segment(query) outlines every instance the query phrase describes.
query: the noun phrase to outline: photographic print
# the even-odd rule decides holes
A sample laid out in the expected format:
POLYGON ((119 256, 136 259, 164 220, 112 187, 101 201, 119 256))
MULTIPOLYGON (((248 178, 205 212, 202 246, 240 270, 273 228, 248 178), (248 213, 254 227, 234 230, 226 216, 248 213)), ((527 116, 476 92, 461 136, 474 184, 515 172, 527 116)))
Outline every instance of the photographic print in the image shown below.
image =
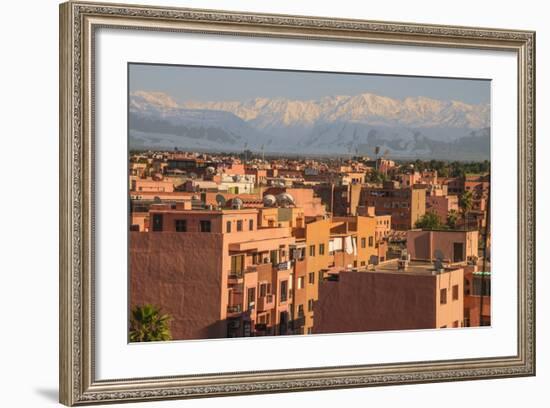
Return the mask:
POLYGON ((130 342, 324 334, 415 329, 462 329, 491 325, 490 198, 491 143, 491 84, 490 80, 221 67, 184 66, 130 63, 128 67, 128 206, 129 234, 128 263, 129 285, 128 336, 130 342))
POLYGON ((69 405, 206 397, 531 376, 535 375, 535 31, 440 25, 119 4, 109 5, 72 1, 60 5, 60 175, 59 182, 60 402, 69 405))

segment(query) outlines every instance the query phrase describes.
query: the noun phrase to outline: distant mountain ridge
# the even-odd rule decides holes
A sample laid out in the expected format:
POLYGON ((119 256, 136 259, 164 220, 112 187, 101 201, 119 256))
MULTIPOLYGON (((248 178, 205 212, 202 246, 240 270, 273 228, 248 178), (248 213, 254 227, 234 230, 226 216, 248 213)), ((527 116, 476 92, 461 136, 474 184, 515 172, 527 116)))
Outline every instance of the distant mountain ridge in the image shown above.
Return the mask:
POLYGON ((458 160, 478 160, 490 158, 490 108, 488 104, 472 105, 456 101, 444 101, 423 97, 411 97, 401 100, 368 93, 352 96, 329 96, 314 100, 303 101, 280 98, 258 98, 246 101, 194 102, 177 103, 170 95, 159 92, 135 91, 130 96, 130 147, 135 148, 172 148, 229 151, 243 150, 244 146, 253 150, 262 149, 267 152, 279 153, 342 154, 352 153, 371 154, 377 145, 388 151, 389 157, 402 158, 427 157, 458 160), (474 150, 464 143, 476 145, 474 150))

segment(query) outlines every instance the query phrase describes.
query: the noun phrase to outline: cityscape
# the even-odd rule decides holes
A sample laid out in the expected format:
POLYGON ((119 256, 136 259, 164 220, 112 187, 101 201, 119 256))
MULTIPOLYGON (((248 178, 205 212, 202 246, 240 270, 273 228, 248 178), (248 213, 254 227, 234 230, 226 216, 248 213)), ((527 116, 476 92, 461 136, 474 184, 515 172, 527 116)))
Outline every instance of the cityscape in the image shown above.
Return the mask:
MULTIPOLYGON (((218 102, 181 102, 174 95, 129 87, 129 231, 128 252, 129 286, 129 341, 181 340, 361 332, 389 330, 468 328, 491 325, 490 206, 490 137, 487 103, 480 101, 456 102, 449 96, 446 103, 415 94, 405 99, 361 93, 361 113, 355 104, 342 131, 334 136, 334 129, 342 124, 343 112, 328 126, 329 111, 347 110, 353 98, 334 96, 291 102, 287 94, 283 123, 265 125, 266 110, 271 103, 281 110, 281 98, 262 95, 260 89, 253 105, 218 97, 218 102), (248 122, 264 122, 261 135, 248 122), (409 131, 413 141, 403 141, 409 131)), ((486 84, 481 84, 480 96, 490 93, 486 84)), ((149 67, 162 77, 162 67, 149 67)), ((223 77, 227 72, 219 69, 212 74, 223 77)))

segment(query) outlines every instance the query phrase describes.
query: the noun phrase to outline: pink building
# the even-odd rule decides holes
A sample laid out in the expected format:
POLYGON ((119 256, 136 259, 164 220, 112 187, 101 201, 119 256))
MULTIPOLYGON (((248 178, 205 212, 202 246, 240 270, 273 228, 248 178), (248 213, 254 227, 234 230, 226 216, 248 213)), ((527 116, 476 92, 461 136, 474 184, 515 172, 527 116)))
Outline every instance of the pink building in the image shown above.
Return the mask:
POLYGON ((426 198, 426 212, 430 212, 435 213, 438 217, 441 224, 446 224, 449 212, 453 210, 459 212, 458 200, 458 196, 448 196, 428 195, 426 198))
POLYGON ((412 260, 432 261, 436 259, 438 254, 442 255, 444 262, 457 263, 472 261, 478 257, 478 237, 479 235, 477 230, 469 231, 429 230, 417 230, 407 230, 407 250, 412 260))
POLYGON ((144 179, 132 176, 130 178, 130 190, 137 192, 146 192, 169 193, 174 191, 174 185, 172 180, 157 180, 150 178, 144 179))
POLYGON ((149 232, 130 232, 130 302, 132 306, 148 303, 155 304, 174 318, 171 326, 173 339, 191 339, 276 334, 284 334, 288 330, 290 321, 290 301, 291 277, 290 246, 296 242, 289 227, 259 227, 258 222, 262 209, 203 210, 174 209, 169 206, 160 205, 150 209, 149 232))
POLYGON ((389 262, 376 266, 374 271, 348 272, 341 272, 324 281, 319 288, 319 299, 314 305, 314 322, 313 333, 336 333, 373 331, 462 327, 464 323, 463 310, 464 305, 463 292, 463 284, 464 276, 462 268, 447 268, 440 272, 433 271, 433 264, 411 263, 404 269, 399 269, 396 262, 389 262))

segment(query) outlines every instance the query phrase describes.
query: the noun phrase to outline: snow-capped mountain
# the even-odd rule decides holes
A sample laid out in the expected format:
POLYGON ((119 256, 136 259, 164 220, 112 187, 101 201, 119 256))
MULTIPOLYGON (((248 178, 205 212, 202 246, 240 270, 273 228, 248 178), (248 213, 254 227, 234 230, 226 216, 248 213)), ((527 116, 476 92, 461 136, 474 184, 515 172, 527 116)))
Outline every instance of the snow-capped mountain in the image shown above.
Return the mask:
POLYGON ((432 157, 467 160, 489 158, 490 130, 490 105, 472 105, 455 101, 443 101, 422 97, 411 97, 401 100, 368 93, 351 96, 329 96, 314 100, 303 101, 280 98, 257 98, 249 101, 191 102, 179 103, 167 94, 156 92, 135 91, 130 98, 130 127, 131 147, 179 147, 183 149, 241 150, 245 145, 252 150, 264 147, 265 152, 331 154, 356 152, 363 154, 371 154, 375 146, 381 146, 392 157, 432 157), (473 144, 477 147, 472 151, 465 143, 473 144))

